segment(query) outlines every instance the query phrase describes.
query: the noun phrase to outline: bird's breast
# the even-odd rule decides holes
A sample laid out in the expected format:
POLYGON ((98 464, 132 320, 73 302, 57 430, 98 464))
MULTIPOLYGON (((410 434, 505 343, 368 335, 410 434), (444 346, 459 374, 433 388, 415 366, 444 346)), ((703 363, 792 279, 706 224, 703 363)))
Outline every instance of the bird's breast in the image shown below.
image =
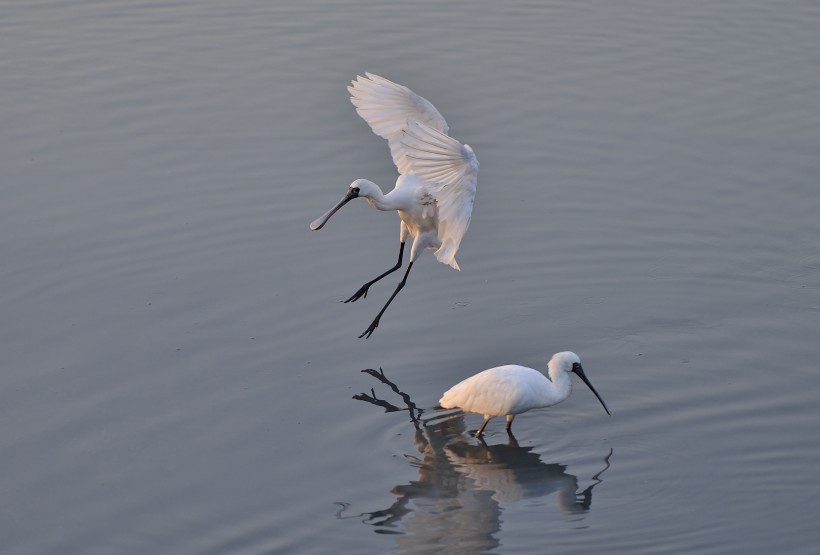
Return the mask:
POLYGON ((420 234, 433 231, 437 229, 437 222, 435 216, 435 210, 426 211, 420 206, 412 209, 398 211, 399 216, 408 228, 413 237, 418 237, 420 234))

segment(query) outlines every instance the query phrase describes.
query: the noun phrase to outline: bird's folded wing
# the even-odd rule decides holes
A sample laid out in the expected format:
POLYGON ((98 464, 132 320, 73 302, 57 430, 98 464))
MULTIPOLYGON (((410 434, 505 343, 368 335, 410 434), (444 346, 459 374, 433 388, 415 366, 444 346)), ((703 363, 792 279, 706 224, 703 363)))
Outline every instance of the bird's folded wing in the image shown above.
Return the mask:
POLYGON ((515 382, 498 373, 485 371, 469 378, 457 384, 444 393, 439 402, 441 408, 460 408, 465 411, 497 416, 509 414, 516 403, 520 394, 515 382))
POLYGON ((433 128, 446 134, 449 130, 445 119, 431 103, 406 87, 374 74, 366 73, 364 77, 358 75, 348 88, 354 105, 358 114, 367 122, 375 134, 388 140, 393 159, 398 167, 401 162, 402 153, 400 145, 402 135, 406 128, 408 120, 420 121, 433 128))
POLYGON ((461 241, 469 225, 475 196, 479 164, 472 148, 419 121, 410 119, 407 123, 407 127, 399 143, 400 156, 397 165, 401 174, 411 173, 431 184, 438 208, 438 236, 441 246, 435 253, 438 260, 459 270, 455 257, 461 241))

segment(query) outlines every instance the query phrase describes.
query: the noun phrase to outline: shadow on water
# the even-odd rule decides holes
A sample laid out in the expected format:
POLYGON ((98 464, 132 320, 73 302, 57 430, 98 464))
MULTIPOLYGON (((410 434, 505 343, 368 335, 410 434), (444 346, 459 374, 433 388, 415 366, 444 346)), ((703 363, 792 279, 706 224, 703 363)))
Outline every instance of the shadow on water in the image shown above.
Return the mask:
POLYGON ((592 489, 602 481, 599 476, 608 469, 612 450, 603 458, 603 468, 591 478, 592 484, 580 491, 577 477, 566 472, 567 464, 545 463, 532 447, 521 447, 513 435, 509 435, 507 443, 489 445, 482 439, 473 438, 466 430, 462 412, 451 412, 424 419, 425 409, 420 408, 380 370, 363 370, 388 387, 399 399, 402 406, 378 397, 373 387, 369 393, 356 394, 353 398, 383 408, 386 412, 407 411, 415 429, 414 446, 420 455, 404 455, 418 470, 418 479, 394 487, 391 491, 397 498, 387 509, 353 515, 348 513, 349 504, 339 502, 338 518, 355 518, 375 527, 376 533, 397 534, 396 542, 400 552, 437 552, 449 548, 474 552, 490 550, 499 546, 499 540, 495 537, 500 528, 501 505, 555 495, 558 508, 564 513, 582 515, 592 508, 592 489))

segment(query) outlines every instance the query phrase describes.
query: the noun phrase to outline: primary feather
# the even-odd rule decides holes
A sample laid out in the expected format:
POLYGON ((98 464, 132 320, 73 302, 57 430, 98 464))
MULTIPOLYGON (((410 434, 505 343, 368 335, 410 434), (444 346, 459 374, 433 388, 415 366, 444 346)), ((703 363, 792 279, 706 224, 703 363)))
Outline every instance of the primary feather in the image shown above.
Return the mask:
POLYGON ((351 84, 348 89, 357 112, 368 124, 376 135, 388 140, 394 162, 398 167, 403 154, 400 144, 400 140, 409 120, 420 121, 437 130, 446 134, 449 128, 444 118, 432 104, 406 87, 374 74, 365 72, 365 77, 359 76, 351 84))

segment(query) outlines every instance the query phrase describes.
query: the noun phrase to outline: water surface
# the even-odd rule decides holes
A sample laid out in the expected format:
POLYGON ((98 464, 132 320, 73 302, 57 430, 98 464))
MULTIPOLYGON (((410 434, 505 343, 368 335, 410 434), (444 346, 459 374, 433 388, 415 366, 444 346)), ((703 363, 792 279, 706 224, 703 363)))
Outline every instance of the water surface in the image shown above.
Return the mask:
POLYGON ((817 421, 820 296, 819 96, 820 9, 815 2, 456 2, 105 2, 7 1, 0 10, 0 165, 2 169, 0 375, 0 549, 4 553, 523 553, 814 553, 818 542, 817 421), (388 278, 356 304, 338 302, 394 263, 399 219, 358 202, 349 205, 318 233, 307 225, 339 199, 352 179, 365 177, 389 189, 396 177, 385 145, 355 114, 344 87, 366 70, 411 86, 439 107, 456 137, 474 147, 482 166, 473 221, 459 253, 460 273, 423 257, 370 340, 357 340, 399 279, 388 278), (480 416, 428 421, 442 391, 478 370, 510 362, 544 369, 552 352, 574 349, 613 413, 610 418, 583 386, 564 404, 517 417, 515 442, 494 422, 483 443, 472 437, 480 416), (360 370, 383 368, 384 381, 360 370), (366 401, 374 395, 399 411, 366 401))

